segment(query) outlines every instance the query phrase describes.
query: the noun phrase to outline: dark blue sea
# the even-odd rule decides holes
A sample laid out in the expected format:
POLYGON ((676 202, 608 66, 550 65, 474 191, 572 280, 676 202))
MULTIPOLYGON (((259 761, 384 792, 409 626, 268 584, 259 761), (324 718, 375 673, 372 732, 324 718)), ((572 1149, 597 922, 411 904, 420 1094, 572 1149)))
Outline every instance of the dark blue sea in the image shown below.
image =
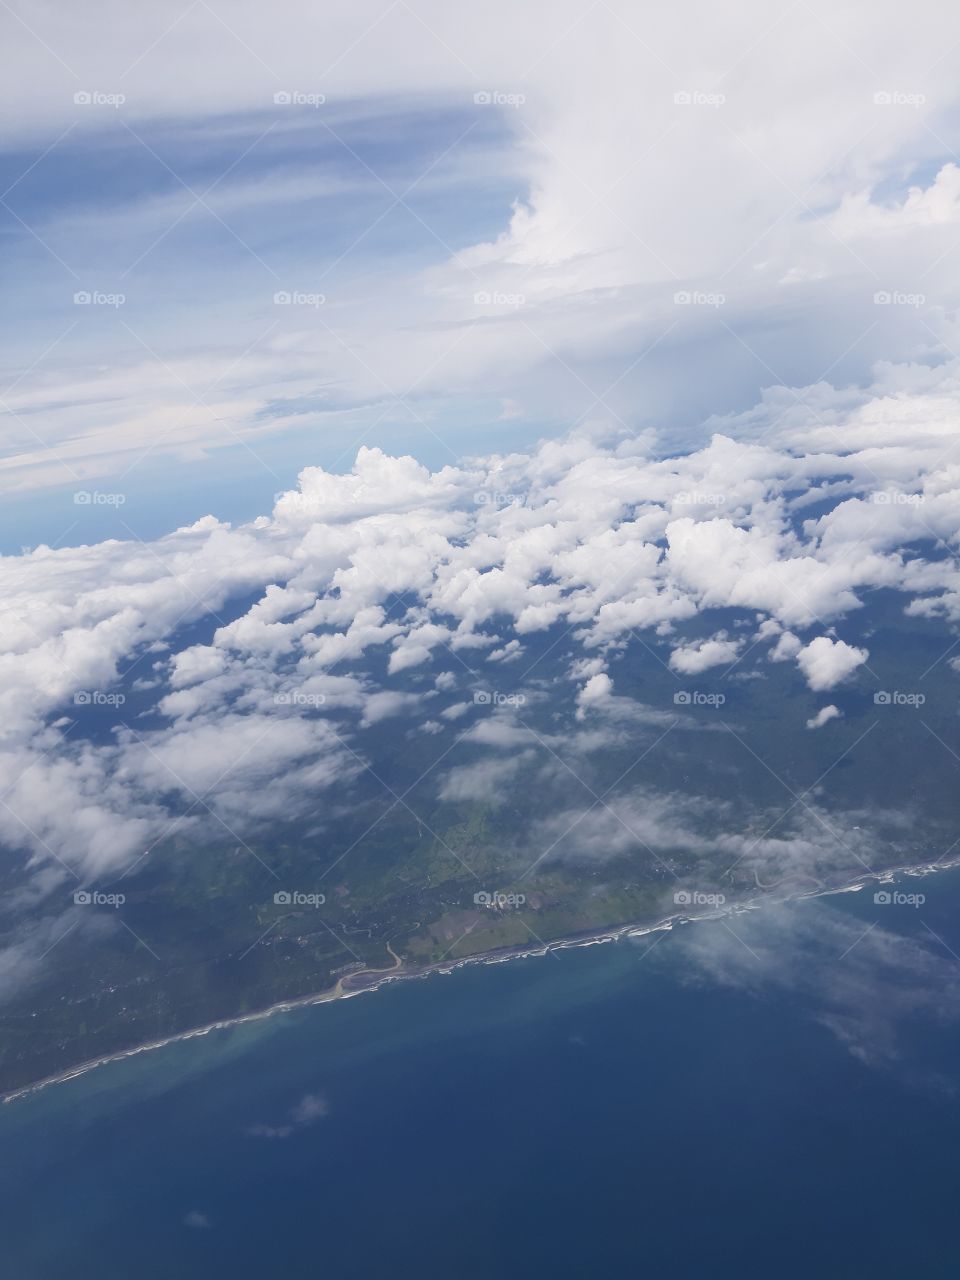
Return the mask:
POLYGON ((292 1012, 116 1062, 0 1109, 0 1272, 16 1280, 189 1280, 196 1277, 458 1278, 634 1276, 928 1280, 960 1274, 956 1210, 960 1143, 960 872, 900 879, 894 889, 926 901, 875 903, 871 889, 677 928, 672 932, 392 985, 374 994, 292 1012))

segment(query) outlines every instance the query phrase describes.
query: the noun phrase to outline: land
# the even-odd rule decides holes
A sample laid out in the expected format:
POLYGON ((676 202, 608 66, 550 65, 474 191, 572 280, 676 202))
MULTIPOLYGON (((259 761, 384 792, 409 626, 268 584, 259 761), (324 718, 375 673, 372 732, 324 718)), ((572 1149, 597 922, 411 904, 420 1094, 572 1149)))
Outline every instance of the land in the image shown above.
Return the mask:
POLYGON ((678 926, 696 924, 784 902, 862 890, 870 884, 892 884, 900 876, 924 877, 960 865, 960 858, 897 868, 868 874, 831 886, 820 883, 817 887, 765 890, 751 897, 695 914, 675 913, 657 921, 632 921, 618 926, 574 934, 531 945, 506 946, 484 951, 467 951, 455 959, 423 964, 407 962, 387 941, 386 948, 393 963, 382 969, 354 968, 338 977, 332 987, 294 999, 286 999, 255 1011, 175 1032, 162 1038, 134 1044, 100 1056, 81 1061, 60 1072, 32 1080, 0 1094, 2 1103, 12 1103, 51 1085, 65 1082, 114 1061, 159 1049, 171 1043, 192 1039, 301 1008, 372 993, 390 983, 450 974, 470 964, 497 964, 546 955, 552 951, 614 943, 670 930, 678 926))
MULTIPOLYGON (((829 892, 896 870, 943 864, 956 833, 955 751, 958 743, 956 673, 935 661, 946 643, 937 623, 902 618, 902 605, 880 601, 869 612, 871 667, 887 689, 910 690, 926 669, 924 708, 875 703, 872 683, 830 693, 844 715, 815 733, 804 726, 821 704, 791 665, 756 660, 749 680, 697 677, 701 693, 723 692, 726 703, 676 706, 676 677, 637 647, 612 663, 617 701, 602 718, 578 719, 566 670, 571 655, 546 635, 543 661, 521 707, 467 706, 463 716, 434 736, 393 720, 366 730, 354 749, 372 764, 336 791, 317 791, 291 819, 227 836, 220 824, 191 822, 157 843, 131 867, 88 887, 123 902, 76 904, 68 877, 53 895, 0 918, 0 947, 12 948, 30 928, 46 924, 42 958, 0 1005, 0 1093, 8 1095, 104 1059, 302 1003, 356 995, 387 982, 661 927, 705 910, 675 901, 677 892, 724 896, 723 911, 753 909, 771 900, 829 892), (488 785, 491 762, 499 771, 496 787, 488 785)), ((32 869, 23 855, 0 858, 0 902, 20 902, 32 869)), ((431 688, 437 671, 419 669, 409 676, 409 692, 431 688)), ((448 697, 468 702, 468 688, 448 697)))

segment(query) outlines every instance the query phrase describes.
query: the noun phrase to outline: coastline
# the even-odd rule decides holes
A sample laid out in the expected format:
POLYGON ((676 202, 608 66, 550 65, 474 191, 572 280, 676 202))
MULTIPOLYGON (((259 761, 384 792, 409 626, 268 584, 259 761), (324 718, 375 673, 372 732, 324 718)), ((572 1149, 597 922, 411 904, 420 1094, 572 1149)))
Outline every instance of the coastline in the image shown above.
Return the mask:
POLYGON ((592 946, 671 930, 677 925, 699 923, 762 908, 765 903, 783 903, 862 890, 870 883, 891 883, 897 875, 926 876, 960 866, 960 855, 950 861, 910 864, 881 871, 866 871, 853 879, 834 886, 825 886, 818 881, 818 888, 775 894, 784 881, 756 896, 698 914, 676 912, 654 921, 634 921, 570 935, 532 946, 526 944, 423 965, 406 965, 388 940, 385 945, 396 962, 389 968, 356 970, 340 976, 332 986, 320 992, 275 1003, 259 1011, 222 1019, 83 1062, 63 1071, 20 1086, 1 1095, 0 1100, 5 1105, 35 1094, 50 1086, 68 1082, 105 1065, 233 1027, 262 1020, 278 1014, 374 992, 390 983, 450 974, 468 965, 506 963, 514 960, 544 956, 550 952, 592 946))

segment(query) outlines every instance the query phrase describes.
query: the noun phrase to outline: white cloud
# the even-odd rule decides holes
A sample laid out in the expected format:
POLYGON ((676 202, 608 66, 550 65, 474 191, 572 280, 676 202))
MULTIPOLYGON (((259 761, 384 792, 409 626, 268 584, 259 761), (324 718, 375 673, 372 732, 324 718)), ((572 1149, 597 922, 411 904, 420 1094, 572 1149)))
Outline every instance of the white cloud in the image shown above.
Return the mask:
MULTIPOLYGON (((872 394, 810 389, 815 412, 772 397, 726 428, 768 433, 763 446, 723 435, 686 455, 657 456, 652 437, 585 427, 531 450, 431 472, 410 460, 365 456, 346 477, 327 477, 311 467, 298 492, 309 500, 278 499, 276 514, 236 528, 208 519, 149 543, 108 541, 79 548, 42 548, 0 560, 0 740, 11 779, 23 775, 0 818, 0 838, 43 863, 54 849, 73 867, 99 869, 125 865, 171 820, 163 796, 200 791, 228 770, 210 804, 231 824, 245 806, 253 819, 267 812, 270 771, 290 775, 277 803, 290 806, 296 786, 323 788, 349 762, 334 738, 390 718, 419 719, 440 692, 483 685, 473 668, 481 654, 502 662, 534 644, 515 635, 530 610, 546 609, 557 632, 556 656, 579 689, 577 715, 597 707, 612 724, 669 714, 612 693, 610 656, 635 638, 687 675, 749 656, 745 629, 714 632, 706 641, 676 637, 686 621, 720 608, 745 610, 773 660, 794 658, 812 690, 831 690, 867 660, 867 649, 808 630, 855 616, 868 591, 896 590, 910 613, 960 619, 960 574, 953 558, 929 550, 935 538, 949 544, 960 522, 960 473, 942 459, 959 421, 957 370, 884 369, 872 394), (168 727, 123 736, 106 746, 66 732, 77 695, 111 695, 127 670, 145 703, 165 716, 168 727), (722 492, 730 499, 677 517, 677 493, 722 492), (211 642, 181 641, 182 629, 202 619, 217 624, 211 642), (476 503, 477 486, 523 496, 510 505, 476 503), (420 669, 441 651, 450 668, 431 682, 420 669), (410 680, 428 684, 423 694, 409 692, 410 680), (389 487, 378 498, 373 475, 389 487), (253 745, 262 728, 266 753, 253 745)), ((493 746, 530 745, 516 716, 484 713, 472 732, 493 746)), ((461 700, 433 712, 430 721, 447 723, 473 709, 461 700)))
POLYGON ((774 662, 780 662, 788 660, 796 656, 803 647, 801 640, 793 633, 789 631, 783 631, 779 636, 775 644, 768 655, 770 660, 774 662))
MULTIPOLYGON (((524 653, 524 649, 519 640, 514 638, 505 645, 492 651, 487 655, 488 661, 509 663, 520 659, 524 653)), ((518 626, 527 612, 526 609, 518 621, 518 626)))
POLYGON ((931 228, 960 222, 960 168, 951 162, 944 165, 928 187, 911 186, 902 200, 881 204, 874 202, 869 191, 861 191, 844 198, 833 220, 833 226, 838 235, 855 237, 876 236, 888 237, 918 228, 931 228))
POLYGON ((577 719, 583 719, 588 710, 602 705, 610 700, 613 690, 613 683, 608 674, 602 672, 590 676, 577 695, 577 719))
POLYGON ((367 727, 384 719, 398 716, 407 712, 411 712, 421 704, 421 698, 417 695, 387 690, 369 694, 364 703, 361 727, 367 727))
POLYGON ((314 1124, 329 1113, 329 1105, 326 1098, 319 1094, 305 1094, 295 1106, 291 1108, 284 1119, 278 1123, 259 1123, 249 1126, 246 1131, 251 1136, 272 1139, 282 1139, 290 1137, 297 1130, 314 1124))
POLYGON ((812 730, 822 727, 833 719, 841 717, 842 713, 839 708, 831 704, 822 708, 811 718, 806 721, 806 728, 812 730))
POLYGON ((208 680, 223 673, 226 664, 224 652, 210 647, 197 645, 181 651, 172 657, 173 668, 171 673, 170 684, 173 689, 183 688, 202 680, 208 680))
POLYGON ((698 674, 713 667, 734 663, 742 646, 742 640, 728 638, 724 632, 720 632, 714 637, 674 649, 670 657, 670 666, 676 671, 686 674, 698 674))
POLYGON ((841 640, 832 640, 824 635, 816 638, 797 653, 797 661, 811 689, 817 692, 829 690, 846 680, 857 668, 865 663, 869 656, 868 650, 852 646, 841 640))
POLYGON ((317 793, 354 773, 360 764, 341 747, 329 723, 296 715, 230 714, 175 723, 170 729, 140 736, 128 730, 121 734, 123 772, 152 796, 176 794, 188 803, 198 798, 231 828, 248 829, 250 823, 270 819, 292 820, 315 804, 317 793))
POLYGON ((454 767, 445 777, 439 790, 439 795, 442 800, 458 802, 485 801, 495 804, 506 797, 509 783, 515 778, 518 764, 532 758, 533 752, 528 749, 506 759, 482 760, 472 764, 454 767))
MULTIPOLYGON (((772 25, 762 0, 745 0, 731 13, 699 0, 680 12, 665 7, 638 27, 635 12, 620 0, 588 13, 574 0, 517 7, 495 0, 481 12, 424 0, 416 9, 359 0, 345 12, 284 0, 280 24, 250 0, 232 3, 228 29, 205 5, 186 11, 174 0, 116 8, 106 41, 80 24, 67 0, 52 0, 8 34, 10 73, 0 88, 4 146, 18 155, 101 146, 121 170, 140 147, 119 120, 150 141, 160 129, 176 160, 193 159, 185 139, 200 139, 206 156, 265 154, 264 170, 214 171, 204 202, 230 227, 243 215, 258 232, 269 217, 268 269, 312 275, 317 202, 337 198, 362 233, 376 215, 358 201, 358 176, 293 145, 308 129, 297 112, 273 106, 278 87, 324 83, 323 123, 338 137, 352 124, 386 132, 406 108, 452 122, 450 155, 438 174, 396 146, 417 182, 441 181, 469 200, 473 169, 506 184, 496 218, 458 228, 456 255, 436 235, 433 260, 413 268, 378 261, 374 291, 364 257, 320 317, 298 316, 272 333, 276 312, 258 269, 254 286, 215 277, 216 317, 200 289, 163 326, 173 335, 154 360, 131 335, 78 344, 58 367, 31 369, 17 385, 15 412, 27 422, 42 414, 48 450, 14 432, 0 469, 11 489, 115 473, 153 449, 198 462, 205 451, 239 443, 256 451, 302 419, 301 401, 312 404, 307 431, 355 427, 355 413, 414 387, 423 398, 489 397, 492 415, 511 420, 520 404, 530 422, 589 413, 637 424, 637 378, 643 376, 645 421, 672 415, 677 426, 745 400, 765 366, 799 387, 839 359, 856 360, 859 376, 878 358, 908 358, 927 337, 910 308, 874 309, 873 293, 923 279, 931 310, 953 306, 960 267, 951 253, 958 202, 957 80, 942 52, 960 37, 960 17, 931 0, 908 10, 852 0, 839 33, 830 20, 787 11, 772 25), (138 83, 120 112, 74 104, 78 80, 117 86, 133 65, 138 83), (508 85, 519 106, 474 105, 482 85, 508 85), (674 296, 721 293, 724 308, 677 304, 674 296), (289 209, 301 210, 289 256, 281 257, 289 209), (483 293, 523 296, 523 306, 474 303, 483 293), (616 366, 598 407, 594 369, 616 366), (465 125, 485 144, 465 154, 465 125), (555 378, 554 355, 577 376, 555 378), (694 348, 701 376, 685 377, 694 348), (649 349, 641 371, 627 369, 649 349), (555 36, 543 57, 543 31, 555 36)), ((74 262, 103 261, 118 274, 191 209, 192 195, 176 188, 133 199, 125 181, 99 207, 42 208, 38 234, 74 262)), ((350 479, 318 474, 283 509, 284 520, 340 519, 381 510, 380 461, 372 455, 350 479)), ((398 510, 407 497, 443 501, 447 481, 392 467, 398 510)), ((217 257, 192 250, 181 267, 190 283, 217 257)), ((732 498, 700 480, 673 495, 732 498)), ((539 601, 518 625, 538 625, 550 605, 539 601)), ((33 308, 22 308, 9 334, 16 341, 33 308)), ((33 299, 38 268, 24 254, 33 299)))
POLYGON ((862 1064, 901 1072, 928 1092, 931 1085, 953 1094, 953 1081, 932 1074, 927 1055, 917 1052, 919 1026, 942 1027, 945 1021, 955 1019, 959 994, 955 962, 921 930, 918 937, 892 931, 885 923, 864 933, 860 919, 822 898, 801 908, 771 904, 749 916, 742 939, 723 929, 687 929, 677 938, 678 954, 720 985, 737 988, 765 998, 786 998, 834 1034, 842 1045, 862 1064), (838 965, 835 958, 842 955, 846 963, 838 965))

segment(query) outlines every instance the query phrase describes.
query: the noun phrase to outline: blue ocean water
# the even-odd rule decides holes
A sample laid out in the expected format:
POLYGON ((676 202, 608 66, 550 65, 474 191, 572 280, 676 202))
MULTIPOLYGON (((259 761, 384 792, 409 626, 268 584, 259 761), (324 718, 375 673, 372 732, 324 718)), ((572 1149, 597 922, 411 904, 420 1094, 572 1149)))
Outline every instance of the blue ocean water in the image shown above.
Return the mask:
POLYGON ((194 1277, 585 1277, 616 1269, 635 1276, 926 1278, 956 1276, 960 1254, 954 1222, 960 1107, 952 1085, 960 1063, 960 1026, 955 1024, 960 876, 954 871, 897 886, 926 896, 924 905, 875 905, 871 891, 677 928, 674 932, 393 985, 375 994, 285 1014, 114 1063, 0 1109, 0 1261, 3 1275, 23 1280, 187 1280, 194 1277))

